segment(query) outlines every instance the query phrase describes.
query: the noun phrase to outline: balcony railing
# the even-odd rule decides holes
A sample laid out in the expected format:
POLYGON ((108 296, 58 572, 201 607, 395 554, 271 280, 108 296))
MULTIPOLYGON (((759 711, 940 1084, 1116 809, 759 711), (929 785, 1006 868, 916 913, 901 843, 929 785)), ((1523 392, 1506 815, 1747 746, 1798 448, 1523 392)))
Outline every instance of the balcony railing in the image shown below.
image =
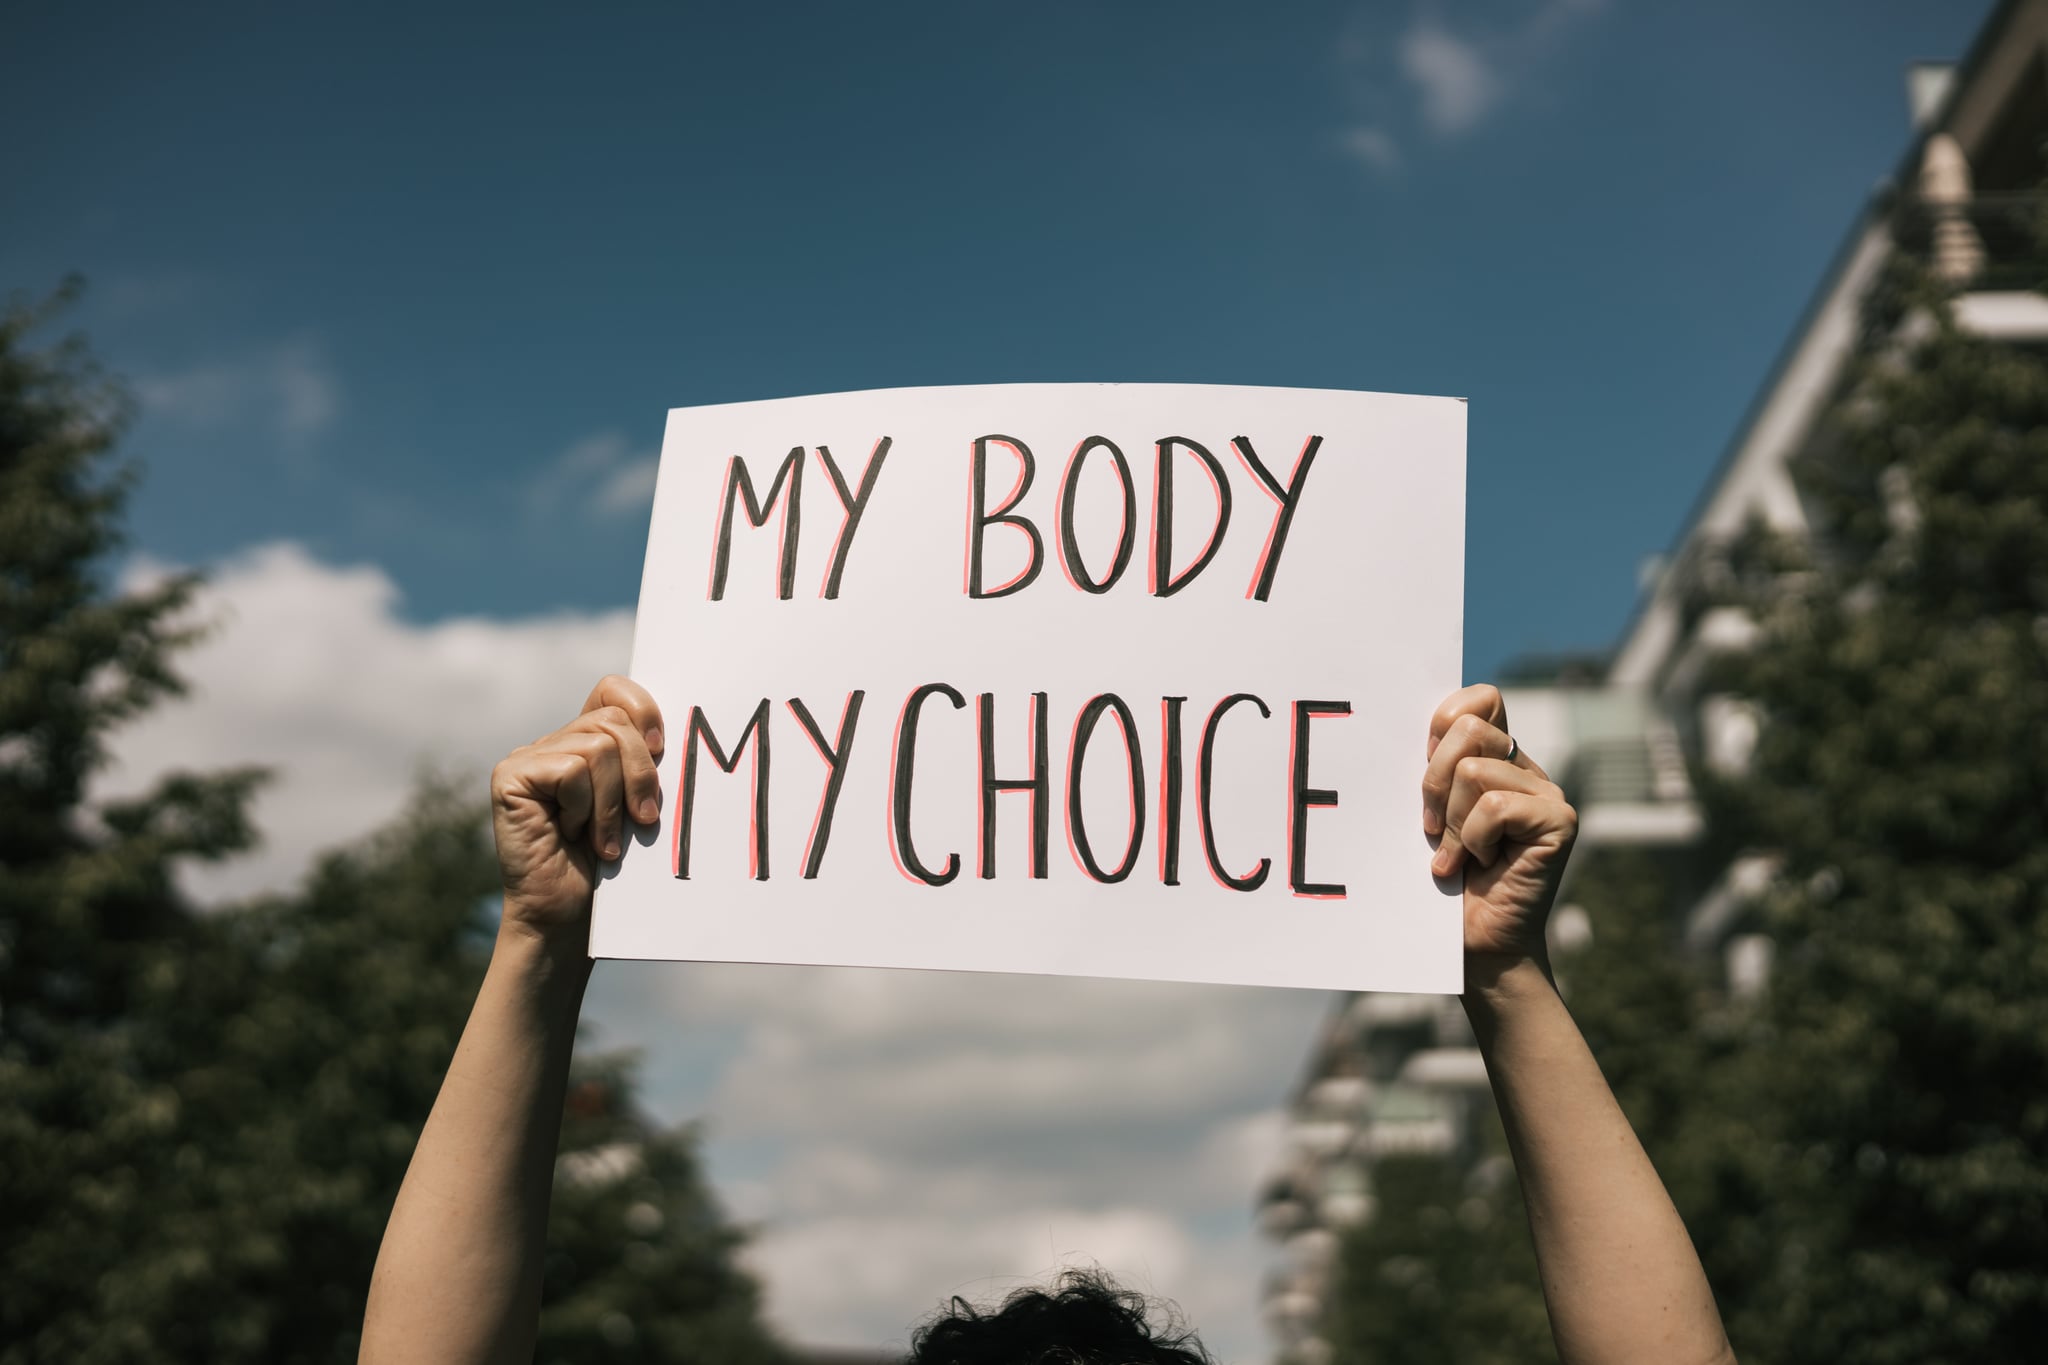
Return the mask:
POLYGON ((1936 251, 1938 231, 1946 224, 1960 223, 1972 232, 1982 251, 1982 263, 1967 284, 1973 290, 2039 290, 2048 285, 2048 193, 1981 193, 1960 205, 1937 204, 1917 195, 1900 197, 1894 205, 1892 217, 1893 236, 1902 249, 1931 259, 1936 251))

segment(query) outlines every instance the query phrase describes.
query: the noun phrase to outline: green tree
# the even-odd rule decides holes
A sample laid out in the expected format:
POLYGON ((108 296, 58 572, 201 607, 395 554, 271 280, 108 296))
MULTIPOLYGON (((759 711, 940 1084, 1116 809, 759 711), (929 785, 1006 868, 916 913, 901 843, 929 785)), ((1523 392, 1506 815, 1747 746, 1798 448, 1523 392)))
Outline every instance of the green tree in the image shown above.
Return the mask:
POLYGON ((724 1221, 700 1178, 692 1133, 660 1130, 633 1112, 631 1067, 624 1057, 599 1057, 581 1068, 570 1093, 544 1282, 544 1307, 536 1359, 544 1364, 574 1361, 774 1362, 786 1357, 765 1338, 758 1323, 756 1287, 731 1262, 741 1238, 724 1221))
MULTIPOLYGON (((356 847, 327 856, 295 893, 201 915, 181 898, 172 873, 179 858, 224 856, 247 844, 252 772, 172 777, 138 800, 93 806, 85 791, 114 727, 178 688, 170 659, 191 637, 176 624, 195 584, 188 576, 120 596, 102 578, 132 469, 108 467, 124 408, 77 342, 34 351, 26 338, 62 303, 15 309, 0 324, 0 870, 0 1311, 0 1364, 352 1361, 371 1265, 389 1208, 488 957, 496 870, 481 806, 428 783, 404 818, 356 847)), ((759 1324, 755 1288, 732 1261, 738 1240, 705 1190, 688 1131, 667 1131, 637 1115, 627 1060, 590 1058, 567 1124, 551 1239, 543 1361, 777 1361, 783 1356, 759 1324)))
POLYGON ((1518 1365, 1555 1359, 1520 1192, 1505 1158, 1505 1137, 1490 1107, 1484 1111, 1488 1158, 1472 1165, 1436 1154, 1383 1157, 1372 1169, 1377 1205, 1373 1218, 1344 1237, 1337 1267, 1337 1283, 1325 1329, 1335 1361, 1350 1365, 1420 1365, 1455 1361, 1467 1365, 1518 1365))
POLYGON ((104 761, 107 731, 178 688, 168 657, 188 637, 174 624, 194 585, 189 576, 116 597, 101 577, 119 538, 117 515, 134 470, 108 464, 127 409, 78 341, 34 350, 27 337, 71 299, 75 284, 39 306, 15 301, 0 317, 0 1208, 0 1359, 87 1360, 123 1329, 107 1301, 109 1270, 124 1263, 133 1229, 149 1220, 152 1190, 167 1179, 178 1097, 148 1065, 152 1020, 175 994, 179 962, 203 935, 171 881, 175 858, 224 856, 249 842, 244 804, 255 775, 173 776, 139 799, 89 809, 85 784, 104 761))
MULTIPOLYGON (((494 928, 483 910, 497 891, 497 872, 482 808, 442 785, 428 784, 405 816, 358 847, 324 857, 301 891, 208 919, 219 932, 216 969, 186 1008, 196 1036, 171 1039, 195 1150, 177 1188, 176 1224, 211 1250, 206 1301, 164 1306, 183 1358, 337 1362, 353 1360, 370 1268, 392 1201, 482 975, 494 928)), ((759 1324, 755 1288, 732 1262, 739 1243, 704 1186, 688 1132, 665 1131, 636 1111, 630 1059, 603 1055, 578 1059, 551 1219, 541 1361, 771 1362, 783 1357, 759 1324)))
MULTIPOLYGON (((1960 331, 1940 283, 1902 255, 1867 299, 1865 333, 1832 416, 1794 468, 1813 532, 1795 540, 1751 530, 1691 606, 1742 604, 1762 629, 1752 648, 1724 663, 1712 686, 1750 700, 1763 725, 1750 773, 1733 782, 1698 773, 1710 829, 1707 845, 1681 857, 1584 849, 1569 892, 1596 927, 1591 947, 1562 961, 1573 1011, 1692 1232, 1744 1360, 1865 1364, 2037 1360, 2048 1319, 2048 912, 2048 352, 1960 331), (1744 848, 1772 852, 1779 869, 1740 927, 1767 932, 1776 947, 1773 973, 1760 1000, 1735 1000, 1679 940, 1680 918, 1706 872, 1744 848)), ((1345 1249, 1345 1292, 1331 1323, 1341 1359, 1457 1359, 1460 1321, 1497 1310, 1500 1273, 1533 1287, 1532 1269, 1466 1244, 1441 1214, 1461 1192, 1446 1171, 1415 1171, 1416 1196, 1390 1199, 1345 1249), (1371 1328, 1375 1314, 1405 1326, 1406 1338, 1371 1328), (1437 1315, 1412 1311, 1425 1288, 1437 1315)))
POLYGON ((1725 680, 1757 705, 1765 723, 1750 779, 1724 795, 1721 825, 1782 855, 1782 873, 1754 913, 1779 946, 1762 1023, 1769 1048, 1755 1091, 1778 1131, 1763 1159, 1771 1264, 1732 1314, 1736 1337, 1760 1360, 1854 1362, 2033 1360, 2048 1329, 2048 1040, 2048 365, 2041 349, 1992 341, 1957 329, 1936 284, 1903 259, 1872 299, 1864 354, 1838 420, 1798 469, 1817 531, 1810 546, 1754 541, 1736 561, 1764 637, 1725 680))

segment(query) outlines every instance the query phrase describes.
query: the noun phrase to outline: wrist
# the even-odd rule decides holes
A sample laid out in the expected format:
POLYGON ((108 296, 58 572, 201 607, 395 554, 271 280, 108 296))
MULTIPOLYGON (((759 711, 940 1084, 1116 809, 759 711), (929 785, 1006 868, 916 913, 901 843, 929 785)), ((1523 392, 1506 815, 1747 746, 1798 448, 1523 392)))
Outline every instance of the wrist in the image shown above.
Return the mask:
POLYGON ((588 952, 588 921, 559 925, 539 925, 515 912, 508 900, 503 911, 493 949, 492 964, 502 963, 515 970, 550 977, 565 976, 578 981, 587 978, 592 965, 588 952))
POLYGON ((1465 966, 1465 987, 1461 997, 1469 1016, 1476 1011, 1492 1013, 1530 999, 1557 995, 1547 951, 1528 953, 1484 953, 1468 955, 1465 966))

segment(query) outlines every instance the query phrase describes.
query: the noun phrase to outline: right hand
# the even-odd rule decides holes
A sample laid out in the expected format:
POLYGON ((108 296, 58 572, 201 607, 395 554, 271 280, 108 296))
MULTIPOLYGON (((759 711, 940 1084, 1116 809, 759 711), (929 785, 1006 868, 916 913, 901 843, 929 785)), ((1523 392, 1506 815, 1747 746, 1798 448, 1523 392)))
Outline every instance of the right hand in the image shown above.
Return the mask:
POLYGON ((1545 959, 1545 923, 1577 832, 1578 814, 1540 766, 1508 736, 1505 702, 1497 687, 1478 684, 1447 696, 1431 719, 1423 793, 1425 834, 1440 841, 1431 869, 1442 878, 1464 868, 1464 935, 1467 960, 1545 959))
POLYGON ((491 784, 493 827, 504 892, 504 924, 553 940, 585 931, 601 863, 616 859, 623 848, 626 819, 649 825, 658 818, 661 795, 654 764, 663 747, 662 716, 652 697, 632 680, 614 675, 597 682, 578 717, 546 737, 515 750, 494 768, 491 784))

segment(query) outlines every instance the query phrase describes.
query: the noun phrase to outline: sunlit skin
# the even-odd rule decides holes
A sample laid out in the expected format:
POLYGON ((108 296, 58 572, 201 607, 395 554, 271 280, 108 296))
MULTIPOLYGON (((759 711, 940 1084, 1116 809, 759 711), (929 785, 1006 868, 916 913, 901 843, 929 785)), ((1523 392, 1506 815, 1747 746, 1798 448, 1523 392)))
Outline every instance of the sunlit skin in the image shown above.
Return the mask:
MULTIPOLYGON (((563 1096, 589 960, 584 951, 599 868, 624 845, 629 819, 652 824, 662 801, 655 765, 663 749, 665 722, 651 695, 627 678, 601 679, 574 721, 505 757, 491 775, 493 825, 504 888, 504 912, 489 971, 401 1188, 373 1275, 360 1359, 369 1363, 530 1361, 536 1332, 547 1212, 563 1096)), ((1440 877, 1462 872, 1467 1011, 1488 1069, 1521 1181, 1560 1358, 1567 1365, 1733 1361, 1712 1296, 1684 1227, 1554 987, 1545 948, 1544 927, 1577 830, 1577 814, 1531 756, 1515 752, 1500 691, 1475 685, 1448 696, 1427 723, 1422 828, 1438 842, 1433 869, 1440 877)))
POLYGON ((504 923, 545 939, 572 938, 580 945, 587 940, 588 918, 601 863, 616 858, 623 844, 628 810, 639 823, 652 824, 658 817, 661 795, 655 765, 663 750, 661 710, 643 688, 627 679, 610 675, 594 686, 577 718, 548 736, 513 751, 493 771, 491 787, 493 826, 504 890, 504 923))
POLYGON ((1543 957, 1544 923, 1577 831, 1577 816, 1559 788, 1526 752, 1511 761, 1504 700, 1496 687, 1479 685, 1462 689, 1446 699, 1431 716, 1422 785, 1424 833, 1440 840, 1431 870, 1442 877, 1464 870, 1464 946, 1468 957, 1543 957))

